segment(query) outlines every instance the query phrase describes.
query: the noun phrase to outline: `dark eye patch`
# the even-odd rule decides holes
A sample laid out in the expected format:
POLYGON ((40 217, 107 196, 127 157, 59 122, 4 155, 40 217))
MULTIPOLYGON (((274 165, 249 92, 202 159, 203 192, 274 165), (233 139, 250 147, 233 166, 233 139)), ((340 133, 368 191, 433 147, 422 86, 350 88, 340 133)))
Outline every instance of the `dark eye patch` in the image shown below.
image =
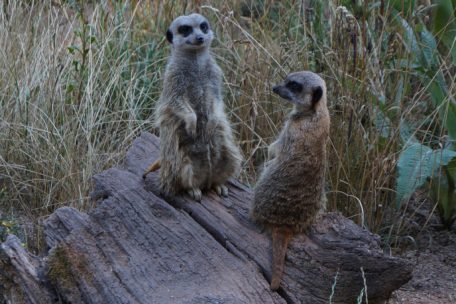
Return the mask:
POLYGON ((302 84, 299 83, 295 81, 291 81, 287 83, 286 86, 289 89, 293 92, 300 92, 304 89, 303 88, 302 84))
POLYGON ((182 25, 178 27, 178 33, 184 36, 185 37, 186 37, 192 33, 193 32, 193 28, 191 26, 187 25, 182 25))
POLYGON ((200 24, 200 28, 203 33, 207 33, 209 28, 209 26, 207 22, 204 22, 200 24))

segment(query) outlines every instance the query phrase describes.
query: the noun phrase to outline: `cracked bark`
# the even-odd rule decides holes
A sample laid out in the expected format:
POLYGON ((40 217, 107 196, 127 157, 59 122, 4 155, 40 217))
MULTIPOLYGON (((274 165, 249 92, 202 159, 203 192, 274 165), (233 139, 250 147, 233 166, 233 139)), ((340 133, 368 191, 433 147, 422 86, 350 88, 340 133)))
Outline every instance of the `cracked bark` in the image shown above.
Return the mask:
POLYGON ((311 228, 304 246, 303 236, 296 236, 290 244, 286 259, 282 287, 278 292, 270 292, 269 287, 271 248, 269 236, 249 221, 248 210, 252 195, 252 191, 235 180, 229 183, 229 198, 220 198, 212 191, 205 193, 201 203, 197 203, 186 197, 162 198, 157 192, 156 173, 150 174, 144 182, 141 176, 146 167, 158 157, 158 138, 148 133, 143 133, 132 145, 121 167, 109 169, 95 176, 92 198, 98 201, 96 208, 87 214, 68 207, 57 209, 44 223, 45 238, 50 250, 48 256, 41 258, 32 256, 21 247, 17 238, 12 236, 0 247, 0 291, 5 299, 15 303, 50 303, 60 301, 74 303, 328 303, 331 296, 332 303, 353 303, 366 286, 369 303, 383 302, 395 290, 411 278, 412 266, 404 260, 384 254, 381 249, 379 237, 361 228, 338 213, 328 213, 321 216, 311 228))

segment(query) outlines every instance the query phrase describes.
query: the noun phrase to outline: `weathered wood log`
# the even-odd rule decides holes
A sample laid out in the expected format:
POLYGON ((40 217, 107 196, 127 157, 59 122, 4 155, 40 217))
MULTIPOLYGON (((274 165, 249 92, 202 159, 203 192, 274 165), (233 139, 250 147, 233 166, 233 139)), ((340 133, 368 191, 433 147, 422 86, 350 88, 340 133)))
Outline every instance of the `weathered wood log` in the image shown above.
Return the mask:
POLYGON ((43 261, 39 258, 27 252, 23 247, 19 239, 13 235, 9 235, 4 243, 0 244, 0 294, 7 303, 52 303, 56 302, 58 298, 53 289, 49 284, 44 273, 44 268, 43 261))
POLYGON ((362 292, 370 303, 383 302, 395 290, 411 278, 412 266, 404 260, 384 254, 379 245, 379 237, 361 228, 338 213, 323 214, 309 231, 306 243, 303 236, 298 236, 291 242, 286 258, 282 287, 277 293, 269 290, 271 249, 269 236, 249 221, 248 210, 252 194, 251 190, 234 180, 229 185, 229 198, 219 198, 213 191, 206 192, 201 203, 197 203, 186 197, 162 198, 157 191, 156 183, 157 173, 150 174, 145 181, 141 177, 146 167, 158 157, 158 138, 148 133, 142 133, 127 153, 123 166, 107 170, 95 176, 93 198, 98 201, 97 207, 86 215, 71 208, 60 208, 44 222, 46 241, 50 248, 49 254, 43 261, 31 256, 22 249, 22 255, 33 261, 15 259, 13 254, 5 254, 4 243, 1 248, 0 260, 9 266, 0 272, 1 290, 7 300, 11 300, 11 289, 15 288, 24 294, 24 288, 32 288, 24 303, 50 303, 58 297, 70 303, 329 303, 353 303, 362 292), (24 264, 32 264, 42 274, 29 277, 33 283, 24 283, 18 279, 7 287, 3 282, 16 271, 20 271, 24 264))

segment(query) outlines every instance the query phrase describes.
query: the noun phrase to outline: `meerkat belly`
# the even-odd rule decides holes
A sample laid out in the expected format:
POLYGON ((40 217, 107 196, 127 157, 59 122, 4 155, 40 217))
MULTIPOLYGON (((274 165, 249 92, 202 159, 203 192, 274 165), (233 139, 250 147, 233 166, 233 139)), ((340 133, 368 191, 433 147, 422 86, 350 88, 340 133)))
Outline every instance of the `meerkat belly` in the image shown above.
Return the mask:
POLYGON ((190 99, 193 101, 193 106, 194 110, 197 115, 196 136, 192 137, 187 136, 183 137, 185 142, 182 142, 181 146, 190 160, 193 166, 194 174, 198 176, 198 180, 201 181, 202 186, 208 184, 212 177, 213 165, 215 161, 219 156, 220 152, 220 144, 209 124, 210 117, 215 116, 212 112, 212 100, 209 99, 210 93, 207 88, 196 87, 189 92, 190 99))

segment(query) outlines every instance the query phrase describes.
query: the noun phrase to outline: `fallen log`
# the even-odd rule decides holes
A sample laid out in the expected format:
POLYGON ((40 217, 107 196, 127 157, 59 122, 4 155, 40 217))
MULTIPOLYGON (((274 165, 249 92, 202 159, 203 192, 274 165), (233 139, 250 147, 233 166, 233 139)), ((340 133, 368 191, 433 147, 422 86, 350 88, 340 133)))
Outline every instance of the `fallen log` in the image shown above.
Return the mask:
POLYGON ((158 156, 159 139, 149 133, 144 133, 133 142, 122 166, 109 169, 95 176, 92 196, 98 206, 87 214, 68 207, 58 209, 44 223, 44 234, 50 250, 46 258, 33 257, 23 249, 21 253, 27 259, 18 259, 9 248, 20 240, 11 236, 0 248, 0 291, 5 299, 14 303, 47 303, 59 301, 77 303, 355 303, 357 298, 368 299, 369 303, 382 303, 398 288, 411 278, 412 266, 407 261, 384 254, 381 249, 379 237, 361 228, 338 213, 323 214, 310 228, 307 242, 303 242, 305 236, 298 236, 291 242, 286 258, 282 286, 277 293, 269 290, 271 248, 269 236, 249 221, 248 211, 252 196, 251 190, 237 181, 229 182, 229 198, 221 198, 211 191, 204 194, 202 202, 198 203, 185 196, 170 198, 161 197, 156 185, 157 173, 152 173, 142 180, 142 173, 158 156), (12 294, 21 294, 21 301, 14 302, 12 294), (35 271, 28 271, 24 265, 32 265, 35 271))

